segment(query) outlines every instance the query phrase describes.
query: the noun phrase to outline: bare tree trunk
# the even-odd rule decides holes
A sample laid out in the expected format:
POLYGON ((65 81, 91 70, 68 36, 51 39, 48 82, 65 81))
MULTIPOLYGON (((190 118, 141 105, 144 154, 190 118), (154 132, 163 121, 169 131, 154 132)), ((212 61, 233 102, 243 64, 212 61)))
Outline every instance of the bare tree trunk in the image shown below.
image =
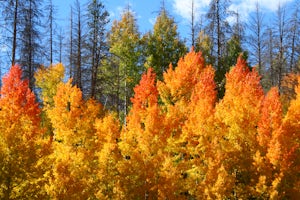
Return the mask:
POLYGON ((69 78, 72 78, 73 74, 72 76, 73 72, 73 9, 71 5, 70 21, 70 47, 69 62, 70 67, 69 68, 69 78))
POLYGON ((217 28, 217 66, 219 71, 221 67, 221 65, 220 67, 221 53, 221 28, 220 13, 219 0, 216 0, 216 12, 217 28))
POLYGON ((298 19, 299 13, 299 5, 297 4, 293 7, 295 7, 295 11, 294 11, 292 19, 291 19, 289 32, 291 33, 291 50, 290 57, 289 70, 290 72, 294 72, 296 67, 295 68, 296 60, 295 62, 296 57, 296 53, 297 37, 297 33, 299 30, 299 17, 298 19))
POLYGON ((62 50, 63 40, 62 29, 60 29, 59 38, 58 37, 59 41, 59 63, 62 63, 62 50))
POLYGON ((14 14, 13 29, 13 39, 12 54, 12 67, 15 63, 16 47, 17 32, 17 28, 18 12, 18 0, 15 0, 14 14))
POLYGON ((194 0, 192 0, 191 11, 191 31, 192 45, 191 43, 192 47, 195 47, 195 37, 196 33, 194 32, 196 32, 195 21, 195 9, 194 0))
POLYGON ((49 23, 50 27, 50 64, 54 63, 53 62, 53 7, 52 0, 50 0, 50 8, 49 19, 50 25, 49 23))
MULTIPOLYGON (((33 89, 33 61, 32 57, 33 59, 32 42, 32 35, 31 31, 28 32, 29 36, 29 60, 28 64, 29 78, 29 85, 30 89, 33 89)), ((30 0, 29 17, 29 26, 31 30, 33 25, 32 22, 32 1, 30 0)))
POLYGON ((97 40, 96 23, 95 15, 93 21, 93 26, 94 30, 93 31, 93 35, 92 52, 92 66, 91 89, 91 97, 94 98, 95 96, 97 74, 97 67, 98 67, 96 63, 95 56, 96 56, 97 40))
POLYGON ((76 77, 75 84, 76 84, 78 88, 82 89, 81 76, 81 50, 82 38, 81 21, 81 10, 80 5, 78 0, 76 1, 77 11, 77 49, 76 72, 76 77))
POLYGON ((278 19, 277 23, 278 27, 277 31, 278 39, 279 40, 277 44, 278 44, 278 51, 277 70, 277 85, 279 89, 280 91, 281 89, 281 84, 282 78, 284 74, 285 68, 286 67, 285 64, 285 43, 284 45, 285 39, 285 35, 287 35, 286 30, 285 8, 283 7, 279 4, 277 14, 278 19))
POLYGON ((269 28, 268 33, 268 38, 269 36, 268 41, 269 39, 268 44, 268 49, 269 47, 268 52, 269 56, 268 57, 270 67, 271 77, 271 85, 275 85, 275 81, 274 76, 275 78, 275 73, 273 55, 273 32, 271 28, 269 28))
POLYGON ((259 74, 262 74, 262 40, 261 42, 262 38, 261 37, 262 33, 262 29, 261 31, 262 25, 262 17, 259 10, 259 6, 257 2, 256 7, 256 20, 257 24, 256 29, 257 47, 258 55, 257 54, 258 58, 258 70, 259 74))
POLYGON ((257 2, 255 6, 256 6, 253 15, 250 16, 249 25, 248 23, 249 33, 250 33, 248 43, 252 50, 251 53, 251 59, 252 57, 254 63, 253 64, 257 65, 257 69, 259 74, 262 75, 262 79, 266 78, 263 76, 265 72, 263 68, 264 63, 264 59, 263 54, 269 52, 265 52, 267 43, 266 39, 267 35, 264 35, 265 30, 264 27, 264 17, 261 11, 259 3, 257 2))

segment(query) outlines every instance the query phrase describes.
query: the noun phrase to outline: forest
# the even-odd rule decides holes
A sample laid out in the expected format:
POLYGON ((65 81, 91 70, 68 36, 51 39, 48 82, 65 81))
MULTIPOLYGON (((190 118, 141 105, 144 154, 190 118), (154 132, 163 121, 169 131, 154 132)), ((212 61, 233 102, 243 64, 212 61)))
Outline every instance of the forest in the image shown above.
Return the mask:
POLYGON ((11 66, 2 79, 0 97, 0 199, 222 199, 300 199, 300 110, 299 41, 299 6, 295 3, 289 8, 279 4, 271 24, 267 22, 258 2, 247 24, 240 21, 238 13, 229 12, 230 0, 211 1, 208 12, 203 16, 205 23, 195 24, 195 12, 191 6, 190 37, 191 48, 179 35, 178 25, 162 3, 152 30, 144 34, 139 33, 136 15, 129 5, 124 8, 120 19, 110 22, 109 14, 101 0, 91 0, 84 6, 77 0, 71 7, 69 28, 68 32, 58 31, 55 22, 55 8, 51 1, 27 0, 8 0, 0 4, 2 17, 0 21, 10 52, 7 57, 11 66), (234 24, 228 21, 228 15, 234 16, 234 24))

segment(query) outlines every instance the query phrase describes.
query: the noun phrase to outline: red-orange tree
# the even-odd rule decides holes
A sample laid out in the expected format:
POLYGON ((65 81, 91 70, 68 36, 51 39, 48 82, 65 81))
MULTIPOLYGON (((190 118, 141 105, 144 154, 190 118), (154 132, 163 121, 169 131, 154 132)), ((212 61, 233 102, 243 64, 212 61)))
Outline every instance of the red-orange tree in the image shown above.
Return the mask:
POLYGON ((283 106, 278 89, 272 88, 265 96, 260 83, 260 78, 255 70, 248 67, 246 62, 239 58, 236 64, 226 76, 226 89, 224 98, 218 101, 214 79, 215 73, 211 66, 206 66, 200 54, 192 51, 179 61, 177 68, 168 70, 164 75, 164 80, 156 84, 156 77, 151 68, 144 74, 139 84, 134 88, 135 96, 131 99, 133 104, 125 125, 121 128, 116 118, 110 113, 103 116, 102 106, 93 100, 83 100, 81 91, 70 82, 62 83, 63 67, 59 65, 40 71, 37 78, 45 104, 45 111, 51 124, 49 131, 53 136, 49 143, 45 142, 45 130, 41 128, 40 109, 33 94, 28 88, 28 82, 21 79, 22 72, 19 67, 13 66, 3 80, 0 99, 0 199, 191 199, 300 199, 300 155, 299 151, 300 131, 300 86, 295 88, 295 98, 283 106))
POLYGON ((253 193, 257 198, 270 199, 278 198, 278 186, 281 181, 282 174, 280 171, 279 160, 282 143, 283 136, 282 133, 282 122, 283 116, 279 93, 277 88, 271 88, 271 89, 264 98, 262 102, 261 115, 258 123, 257 134, 258 147, 255 155, 253 155, 254 159, 253 163, 257 171, 258 176, 258 181, 256 185, 253 185, 252 189, 253 193))
POLYGON ((156 76, 151 68, 149 68, 146 74, 143 75, 139 84, 134 89, 135 95, 131 100, 133 104, 127 119, 127 123, 123 128, 121 135, 121 141, 119 144, 123 157, 119 164, 119 169, 122 176, 122 187, 125 199, 143 199, 145 198, 154 199, 158 198, 158 194, 159 168, 161 161, 162 148, 166 140, 163 127, 163 118, 160 110, 158 106, 158 93, 155 82, 156 76))
POLYGON ((42 179, 42 173, 37 164, 42 149, 38 143, 43 133, 40 128, 40 110, 34 94, 29 88, 28 80, 21 80, 22 72, 19 66, 12 66, 9 72, 3 79, 3 85, 1 89, 0 106, 0 179, 0 199, 18 199, 22 198, 27 199, 36 199, 43 198, 42 190, 37 189, 42 187, 40 180, 42 179))

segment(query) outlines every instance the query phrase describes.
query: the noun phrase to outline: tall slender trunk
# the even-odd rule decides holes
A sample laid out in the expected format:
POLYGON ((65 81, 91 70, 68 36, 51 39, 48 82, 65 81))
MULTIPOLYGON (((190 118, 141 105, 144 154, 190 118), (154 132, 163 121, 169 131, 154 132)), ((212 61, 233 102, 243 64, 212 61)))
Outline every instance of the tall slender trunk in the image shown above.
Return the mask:
POLYGON ((271 29, 270 27, 269 32, 269 60, 271 75, 271 83, 273 87, 275 84, 274 75, 275 77, 275 71, 273 61, 273 33, 271 29))
POLYGON ((194 4, 194 0, 192 0, 192 6, 191 21, 191 31, 192 43, 192 47, 195 47, 195 30, 196 32, 195 27, 195 12, 194 8, 195 10, 194 4))
POLYGON ((28 34, 29 34, 29 48, 28 63, 29 79, 29 86, 32 91, 33 88, 33 72, 34 74, 33 69, 33 51, 32 47, 33 49, 32 40, 33 40, 32 35, 32 25, 33 27, 32 20, 32 1, 30 0, 29 9, 29 28, 30 26, 29 30, 30 30, 28 34))
POLYGON ((6 179, 6 189, 4 191, 4 199, 9 200, 11 195, 12 190, 11 179, 10 175, 8 175, 8 177, 6 179))
POLYGON ((219 0, 216 0, 216 7, 217 5, 216 13, 217 17, 216 15, 217 25, 217 67, 220 72, 221 69, 220 63, 221 57, 221 44, 222 46, 221 41, 221 24, 220 15, 219 0))
POLYGON ((59 62, 62 63, 62 46, 63 40, 62 31, 60 28, 59 42, 59 62))
POLYGON ((52 0, 50 2, 50 17, 49 15, 50 23, 50 64, 54 63, 53 62, 53 9, 52 0))
POLYGON ((14 16, 13 27, 13 39, 12 54, 12 65, 16 64, 15 63, 16 47, 17 32, 17 28, 18 12, 18 0, 15 0, 14 16))
POLYGON ((296 69, 294 69, 295 65, 295 58, 296 46, 297 34, 298 26, 299 24, 298 19, 297 17, 299 12, 299 8, 296 6, 294 14, 295 17, 292 20, 291 27, 292 25, 291 29, 292 34, 291 49, 290 62, 289 71, 292 72, 296 69))
POLYGON ((94 98, 95 96, 97 77, 97 69, 96 56, 97 40, 96 22, 96 18, 94 15, 93 26, 93 36, 92 53, 92 69, 91 86, 91 97, 94 98))
POLYGON ((78 88, 80 88, 82 91, 81 74, 81 49, 82 41, 81 22, 81 18, 80 5, 78 0, 77 1, 77 11, 78 19, 77 17, 78 22, 77 29, 77 54, 76 71, 76 82, 75 82, 78 88))
POLYGON ((72 78, 73 70, 72 71, 73 65, 73 9, 71 5, 71 9, 70 24, 70 48, 69 63, 70 61, 69 65, 70 63, 69 74, 69 78, 72 78))

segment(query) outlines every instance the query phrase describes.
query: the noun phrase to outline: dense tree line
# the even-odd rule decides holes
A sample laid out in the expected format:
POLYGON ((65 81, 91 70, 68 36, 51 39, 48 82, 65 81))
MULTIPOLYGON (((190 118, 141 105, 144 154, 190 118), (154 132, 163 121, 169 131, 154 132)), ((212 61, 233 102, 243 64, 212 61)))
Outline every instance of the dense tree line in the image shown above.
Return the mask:
MULTIPOLYGON (((2 42, 9 48, 8 54, 12 65, 18 62, 23 70, 23 76, 29 78, 30 88, 35 89, 34 72, 43 65, 48 65, 57 62, 65 62, 67 70, 66 76, 73 79, 72 83, 78 86, 83 92, 84 97, 92 97, 102 102, 105 107, 118 112, 121 119, 126 116, 131 106, 130 99, 133 95, 133 88, 138 82, 142 73, 151 66, 157 75, 158 79, 162 80, 164 71, 171 65, 175 68, 179 58, 185 54, 190 47, 181 39, 188 36, 179 35, 178 25, 168 11, 163 3, 158 13, 153 29, 143 34, 140 33, 136 17, 129 5, 123 9, 120 19, 110 22, 109 14, 101 0, 92 0, 83 5, 77 0, 70 7, 69 27, 59 27, 55 15, 57 8, 53 5, 52 0, 45 1, 29 0, 11 0, 2 2, 1 7, 3 33, 2 42)), ((196 18, 197 11, 194 7, 194 0, 191 0, 191 7, 190 31, 191 43, 196 51, 202 52, 206 62, 213 65, 216 70, 216 80, 218 88, 218 97, 222 98, 225 91, 225 75, 234 64, 238 56, 242 54, 244 59, 248 59, 251 64, 257 66, 259 74, 263 77, 261 81, 264 89, 268 90, 271 86, 278 86, 281 93, 286 89, 282 85, 286 74, 298 71, 299 53, 299 11, 297 1, 287 5, 279 4, 276 13, 268 19, 257 2, 255 12, 251 13, 246 23, 242 20, 238 11, 229 10, 231 2, 226 0, 217 1, 212 0, 206 14, 200 16, 201 20, 196 18)))
POLYGON ((120 123, 118 113, 107 110, 93 98, 84 99, 82 91, 71 80, 65 81, 65 67, 61 64, 41 68, 34 74, 42 104, 37 103, 35 94, 30 90, 28 79, 23 80, 21 67, 13 66, 3 80, 0 101, 0 199, 7 199, 298 199, 300 195, 299 185, 300 181, 299 175, 300 157, 299 151, 300 87, 291 87, 296 95, 293 100, 282 99, 278 87, 272 87, 265 95, 257 69, 250 68, 240 55, 235 66, 226 74, 225 91, 222 100, 218 100, 217 84, 215 81, 216 71, 210 64, 206 64, 202 54, 191 51, 179 60, 175 69, 170 65, 161 80, 156 75, 153 68, 148 69, 134 88, 134 96, 130 99, 133 105, 126 118, 126 123, 120 123), (288 105, 284 112, 284 104, 288 105))
POLYGON ((130 6, 125 7, 119 20, 110 23, 109 16, 104 4, 98 0, 91 0, 84 6, 77 0, 70 7, 69 29, 62 32, 56 23, 55 14, 56 10, 51 1, 31 0, 8 0, 1 3, 3 42, 9 47, 9 56, 12 66, 3 79, 0 98, 0 199, 296 199, 300 197, 299 151, 300 89, 298 85, 299 47, 299 7, 296 2, 291 8, 279 5, 276 13, 269 24, 258 3, 247 24, 242 23, 239 13, 230 11, 230 0, 212 0, 207 13, 203 16, 205 23, 196 24, 193 0, 190 27, 193 46, 190 51, 178 32, 178 26, 164 5, 160 8, 153 29, 144 34, 140 33, 136 17, 130 6), (235 19, 233 23, 228 21, 229 16, 235 19), (52 63, 64 61, 66 65, 52 63))

